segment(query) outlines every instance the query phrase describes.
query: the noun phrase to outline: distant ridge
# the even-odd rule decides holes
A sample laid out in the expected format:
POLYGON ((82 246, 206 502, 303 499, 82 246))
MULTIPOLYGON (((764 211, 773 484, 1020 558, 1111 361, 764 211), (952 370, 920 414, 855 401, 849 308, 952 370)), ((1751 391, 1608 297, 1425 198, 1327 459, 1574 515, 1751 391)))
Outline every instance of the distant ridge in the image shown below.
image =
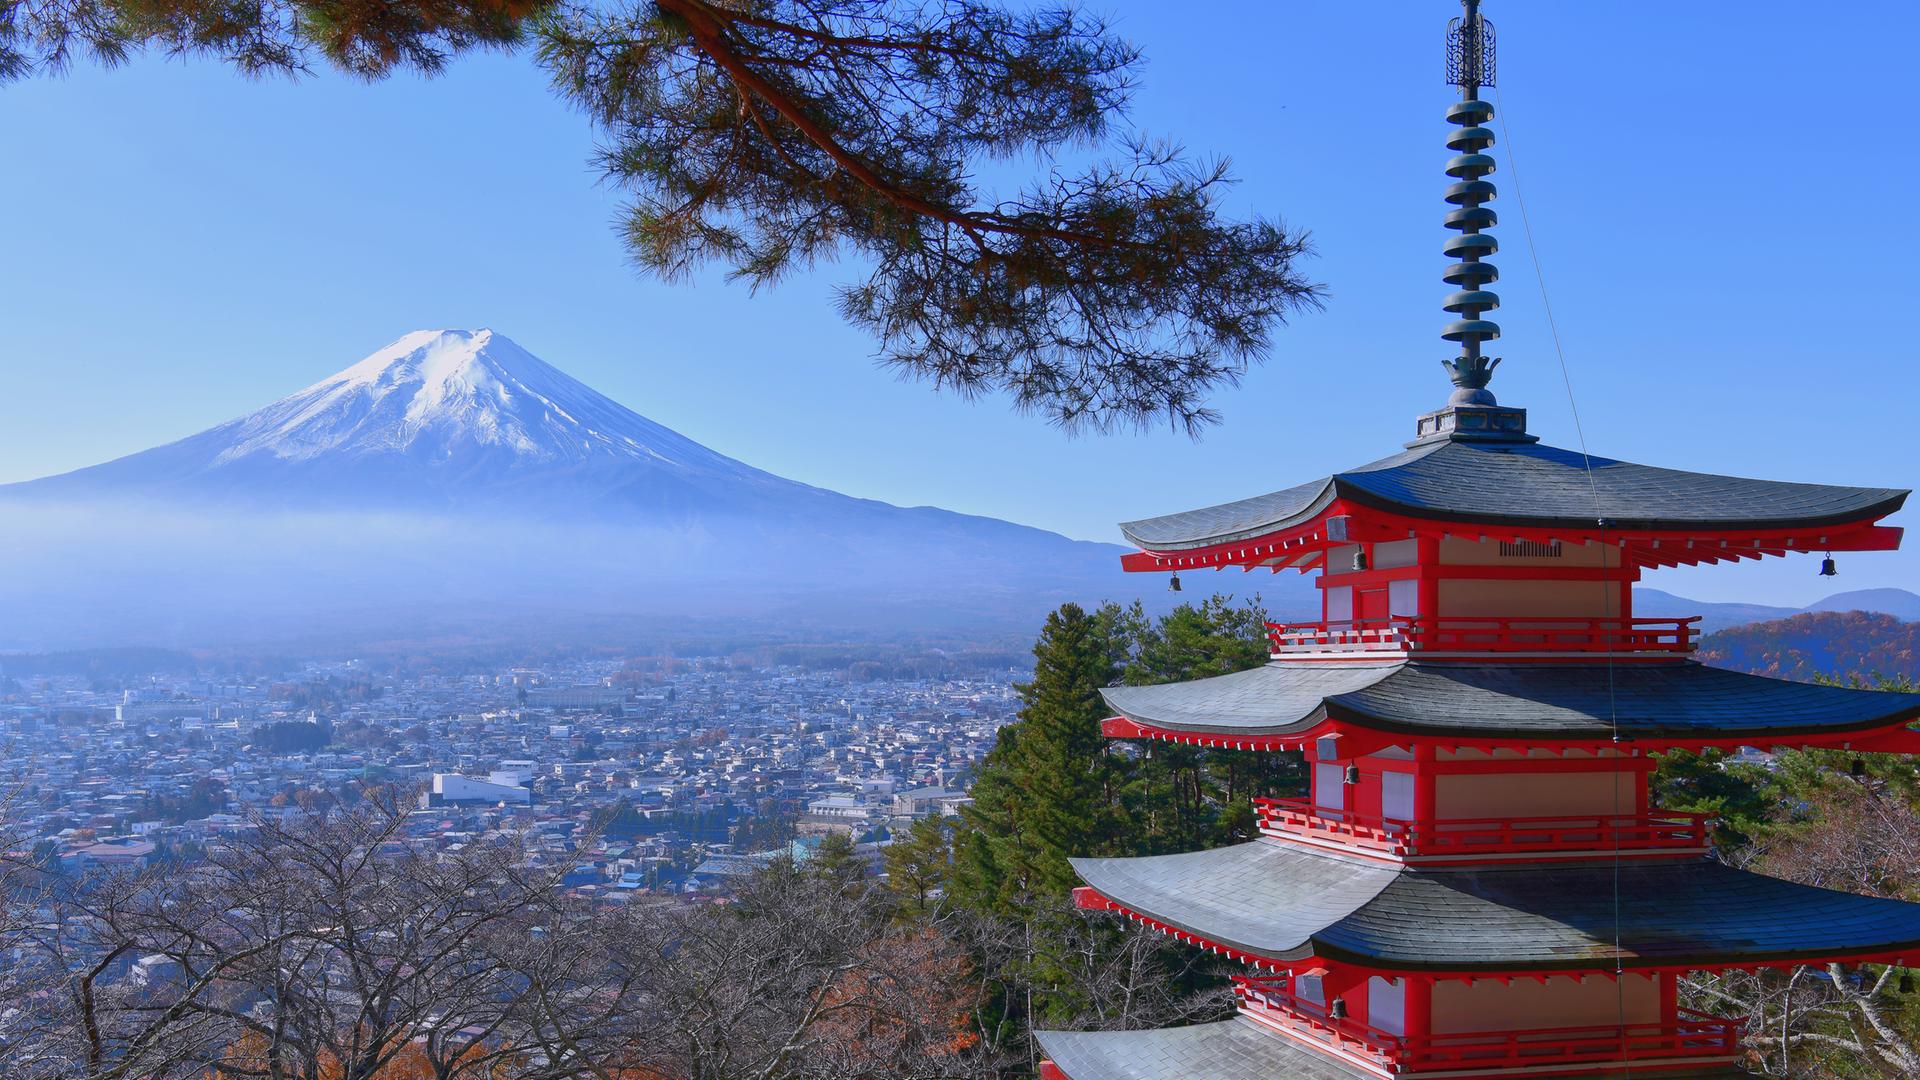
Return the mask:
MULTIPOLYGON (((415 330, 336 373, 251 413, 166 445, 72 472, 0 488, 0 652, 133 644, 179 647, 208 643, 511 635, 550 640, 593 628, 687 618, 744 627, 750 635, 943 633, 984 628, 1029 637, 1047 611, 1065 601, 1168 601, 1164 579, 1120 572, 1120 546, 1082 541, 1016 523, 929 507, 901 507, 789 480, 706 447, 598 392, 493 330, 415 330)), ((1219 583, 1244 594, 1261 588, 1274 611, 1294 617, 1317 604, 1317 589, 1290 574, 1276 581, 1219 583)))
POLYGON ((1901 620, 1890 614, 1854 610, 1840 611, 1825 610, 1798 613, 1785 618, 1748 624, 1710 634, 1701 641, 1699 659, 1715 666, 1801 681, 1817 678, 1920 680, 1920 622, 1901 620))
POLYGON ((1880 588, 1837 593, 1804 608, 1797 608, 1744 603, 1722 603, 1697 601, 1652 588, 1636 587, 1634 591, 1634 610, 1637 615, 1660 618, 1676 618, 1697 615, 1703 616, 1702 627, 1707 633, 1753 623, 1781 619, 1804 612, 1825 612, 1860 611, 1884 613, 1906 621, 1920 620, 1920 595, 1899 588, 1880 588))

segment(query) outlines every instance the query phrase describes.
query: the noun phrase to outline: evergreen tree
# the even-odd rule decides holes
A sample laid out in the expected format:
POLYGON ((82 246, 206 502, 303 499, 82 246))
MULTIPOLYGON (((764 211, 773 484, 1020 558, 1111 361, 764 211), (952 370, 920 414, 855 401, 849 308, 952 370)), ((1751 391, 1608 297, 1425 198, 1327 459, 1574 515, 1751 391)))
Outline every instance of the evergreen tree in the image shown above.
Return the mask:
MULTIPOLYGON (((1215 750, 1157 742, 1140 747, 1141 760, 1129 798, 1138 827, 1134 842, 1139 853, 1152 854, 1195 850, 1253 838, 1258 828, 1251 798, 1293 794, 1304 790, 1305 774, 1297 755, 1268 752, 1215 750)), ((1230 596, 1215 595, 1197 605, 1184 604, 1157 620, 1147 619, 1138 604, 1127 614, 1132 648, 1121 677, 1127 685, 1147 685, 1214 677, 1262 666, 1269 658, 1265 614, 1256 598, 1237 605, 1230 596)))
POLYGON ((947 887, 951 876, 948 826, 946 818, 930 816, 915 821, 905 833, 897 836, 884 852, 888 889, 898 897, 907 918, 924 918, 931 913, 938 897, 947 887))
POLYGON ((1007 912, 1032 898, 1064 897, 1077 883, 1069 857, 1125 853, 1129 831, 1120 800, 1127 763, 1108 753, 1099 723, 1108 714, 1098 691, 1116 681, 1124 652, 1116 636, 1122 612, 1111 604, 1091 614, 1072 603, 1049 615, 1034 650, 1035 678, 1016 687, 1023 703, 1018 722, 1006 728, 981 767, 967 819, 969 828, 957 883, 974 905, 1007 912))

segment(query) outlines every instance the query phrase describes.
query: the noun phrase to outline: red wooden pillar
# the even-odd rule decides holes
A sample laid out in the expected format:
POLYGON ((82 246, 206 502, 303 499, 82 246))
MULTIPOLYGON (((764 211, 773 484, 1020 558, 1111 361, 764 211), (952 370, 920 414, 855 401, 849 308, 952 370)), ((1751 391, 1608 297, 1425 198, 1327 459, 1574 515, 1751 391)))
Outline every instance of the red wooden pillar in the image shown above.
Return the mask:
POLYGON ((1439 571, 1439 538, 1428 535, 1422 535, 1416 539, 1416 561, 1418 569, 1417 588, 1417 614, 1429 621, 1438 615, 1439 571))
POLYGON ((1405 1037, 1413 1041, 1432 1035, 1432 997, 1435 981, 1432 977, 1410 975, 1405 977, 1403 1005, 1403 1025, 1405 1037))
POLYGON ((1414 745, 1414 821, 1429 828, 1436 819, 1437 797, 1436 752, 1432 743, 1422 741, 1414 745))

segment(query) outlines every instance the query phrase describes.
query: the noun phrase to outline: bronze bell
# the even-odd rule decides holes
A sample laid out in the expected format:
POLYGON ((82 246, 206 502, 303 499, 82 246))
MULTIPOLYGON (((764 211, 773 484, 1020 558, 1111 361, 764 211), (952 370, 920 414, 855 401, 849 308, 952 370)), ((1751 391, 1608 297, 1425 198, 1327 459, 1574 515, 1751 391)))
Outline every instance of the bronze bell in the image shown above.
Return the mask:
POLYGON ((1817 576, 1828 577, 1832 577, 1837 576, 1836 562, 1830 555, 1822 560, 1821 568, 1817 576))
POLYGON ((1179 578, 1177 572, 1171 576, 1169 583, 1169 592, 1178 592, 1182 591, 1182 586, 1179 578))
POLYGON ((1915 990, 1915 983, 1911 972, 1903 970, 1898 983, 1898 989, 1901 994, 1912 994, 1915 990))
POLYGON ((1335 997, 1329 1005, 1329 1016, 1336 1020, 1344 1020, 1349 1016, 1348 1009, 1343 997, 1335 997))

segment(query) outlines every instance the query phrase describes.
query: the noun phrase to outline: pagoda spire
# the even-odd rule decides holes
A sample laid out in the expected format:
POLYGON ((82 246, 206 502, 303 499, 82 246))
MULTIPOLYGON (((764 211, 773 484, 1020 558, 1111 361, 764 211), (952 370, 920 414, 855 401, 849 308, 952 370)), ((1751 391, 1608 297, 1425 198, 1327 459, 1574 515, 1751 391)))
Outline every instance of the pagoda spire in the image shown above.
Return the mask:
POLYGON ((1461 344, 1460 356, 1443 362, 1456 389, 1451 405, 1495 405, 1495 399, 1485 388, 1500 359, 1483 356, 1482 345, 1500 336, 1500 326, 1483 315, 1499 306, 1499 297, 1486 287, 1499 278, 1496 266, 1484 260, 1498 250, 1497 241, 1487 232, 1497 221, 1497 214, 1486 205, 1495 197, 1496 187, 1485 178, 1495 170, 1495 161, 1486 151, 1496 138, 1487 124, 1494 116, 1493 104, 1479 98, 1482 87, 1495 85, 1495 42, 1493 26, 1479 13, 1480 0, 1462 0, 1464 15, 1450 21, 1447 37, 1447 82, 1460 88, 1460 99, 1448 108, 1447 120, 1458 128, 1449 135, 1446 145, 1456 154, 1447 161, 1446 173, 1456 181, 1446 189, 1445 200, 1455 207, 1443 218, 1446 227, 1460 234, 1447 240, 1442 252, 1456 260, 1441 277, 1457 289, 1446 297, 1442 309, 1457 316, 1442 329, 1442 339, 1461 344))

